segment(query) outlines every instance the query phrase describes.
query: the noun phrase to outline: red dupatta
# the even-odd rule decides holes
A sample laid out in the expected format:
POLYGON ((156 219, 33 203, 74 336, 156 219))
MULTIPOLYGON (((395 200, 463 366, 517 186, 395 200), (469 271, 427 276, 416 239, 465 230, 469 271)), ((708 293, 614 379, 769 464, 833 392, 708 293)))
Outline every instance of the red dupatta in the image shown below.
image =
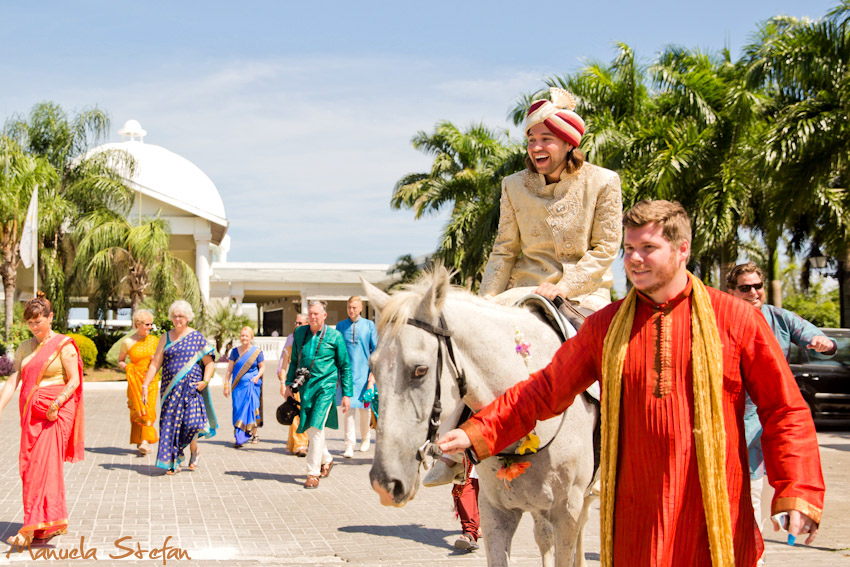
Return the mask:
POLYGON ((50 363, 61 354, 61 350, 68 344, 72 344, 77 354, 79 384, 72 395, 76 403, 74 425, 65 452, 65 461, 72 462, 83 460, 84 456, 84 417, 82 392, 83 388, 83 365, 77 345, 71 338, 61 334, 57 334, 44 344, 42 348, 21 368, 22 385, 19 401, 22 428, 26 427, 31 410, 31 403, 33 395, 50 363))

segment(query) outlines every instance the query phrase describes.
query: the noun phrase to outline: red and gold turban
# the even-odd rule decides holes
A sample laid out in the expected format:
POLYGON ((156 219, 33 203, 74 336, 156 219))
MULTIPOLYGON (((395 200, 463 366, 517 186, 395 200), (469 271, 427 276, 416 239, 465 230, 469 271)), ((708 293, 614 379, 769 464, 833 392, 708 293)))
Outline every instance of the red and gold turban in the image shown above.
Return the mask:
POLYGON ((550 87, 550 93, 551 101, 544 99, 534 101, 529 108, 525 124, 525 132, 537 124, 542 123, 554 134, 574 147, 578 147, 585 129, 584 122, 579 115, 574 112, 576 105, 575 98, 568 92, 560 88, 550 87))

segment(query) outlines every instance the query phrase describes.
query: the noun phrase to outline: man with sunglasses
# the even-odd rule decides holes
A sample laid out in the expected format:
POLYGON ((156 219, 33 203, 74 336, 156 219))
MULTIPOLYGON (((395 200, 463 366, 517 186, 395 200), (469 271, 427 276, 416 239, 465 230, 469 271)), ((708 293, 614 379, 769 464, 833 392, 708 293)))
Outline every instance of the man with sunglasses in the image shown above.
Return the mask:
MULTIPOLYGON (((751 304, 759 310, 765 318, 779 343, 787 360, 790 354, 790 346, 792 342, 801 349, 813 352, 812 356, 823 359, 828 358, 835 354, 837 346, 834 340, 826 336, 814 325, 793 312, 765 303, 764 272, 752 261, 734 267, 727 276, 727 287, 731 294, 751 304)), ((745 430, 748 446, 751 483, 751 494, 757 525, 761 526, 761 496, 763 488, 765 471, 761 442, 762 428, 757 411, 757 407, 747 394, 744 418, 745 430)))

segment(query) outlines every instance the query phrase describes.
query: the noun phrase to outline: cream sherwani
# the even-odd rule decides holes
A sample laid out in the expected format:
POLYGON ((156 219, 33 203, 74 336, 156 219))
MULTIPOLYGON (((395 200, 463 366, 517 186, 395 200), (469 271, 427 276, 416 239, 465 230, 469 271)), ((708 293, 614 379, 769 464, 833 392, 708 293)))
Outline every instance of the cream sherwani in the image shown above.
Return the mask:
POLYGON ((613 278, 611 266, 618 252, 622 233, 622 202, 619 176, 614 172, 585 162, 578 171, 571 174, 563 172, 559 183, 546 185, 544 175, 525 170, 503 179, 498 233, 484 273, 479 293, 483 296, 499 294, 509 289, 537 286, 543 282, 549 282, 563 289, 568 298, 586 308, 597 310, 609 303, 613 278))

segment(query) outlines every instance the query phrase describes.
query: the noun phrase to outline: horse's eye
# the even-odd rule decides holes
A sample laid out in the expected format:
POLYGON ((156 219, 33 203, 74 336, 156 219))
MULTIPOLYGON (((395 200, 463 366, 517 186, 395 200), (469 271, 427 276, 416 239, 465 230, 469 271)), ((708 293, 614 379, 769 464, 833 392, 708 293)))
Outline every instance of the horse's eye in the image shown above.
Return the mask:
POLYGON ((428 367, 424 365, 419 365, 415 367, 414 372, 414 376, 418 378, 424 376, 427 372, 428 371, 428 367))

